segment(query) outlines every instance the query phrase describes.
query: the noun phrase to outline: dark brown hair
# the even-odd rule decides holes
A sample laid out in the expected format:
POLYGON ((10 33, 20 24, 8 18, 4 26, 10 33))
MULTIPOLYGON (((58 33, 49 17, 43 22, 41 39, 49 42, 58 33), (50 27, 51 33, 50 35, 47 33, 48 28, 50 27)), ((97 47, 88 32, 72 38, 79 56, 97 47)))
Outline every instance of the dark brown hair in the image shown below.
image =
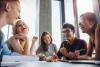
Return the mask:
POLYGON ((41 45, 44 51, 48 51, 48 48, 45 42, 44 41, 43 37, 47 35, 49 35, 51 39, 51 42, 49 43, 52 43, 52 38, 49 32, 43 32, 41 38, 41 45))
POLYGON ((73 25, 68 23, 64 23, 66 24, 63 24, 63 29, 66 28, 64 29, 69 28, 74 32, 72 33, 75 33, 75 29, 73 25))

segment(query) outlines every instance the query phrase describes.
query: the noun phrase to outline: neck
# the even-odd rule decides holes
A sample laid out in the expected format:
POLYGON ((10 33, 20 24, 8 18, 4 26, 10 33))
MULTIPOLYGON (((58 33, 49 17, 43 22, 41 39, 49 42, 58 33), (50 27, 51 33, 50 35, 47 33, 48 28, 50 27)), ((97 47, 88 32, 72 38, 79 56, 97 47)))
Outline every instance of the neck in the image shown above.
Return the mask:
POLYGON ((6 20, 7 22, 6 18, 7 17, 2 14, 0 17, 0 29, 4 26, 6 25, 6 20))
POLYGON ((74 37, 70 37, 72 38, 68 39, 68 41, 71 45, 73 43, 75 38, 74 37))

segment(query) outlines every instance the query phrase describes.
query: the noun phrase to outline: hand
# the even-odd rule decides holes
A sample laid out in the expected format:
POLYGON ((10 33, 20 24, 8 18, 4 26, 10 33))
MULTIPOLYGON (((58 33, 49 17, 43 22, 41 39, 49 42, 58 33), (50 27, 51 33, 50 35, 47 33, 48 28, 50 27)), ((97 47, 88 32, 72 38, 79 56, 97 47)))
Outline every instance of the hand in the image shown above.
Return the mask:
POLYGON ((37 36, 33 36, 32 41, 32 43, 35 43, 37 41, 38 37, 37 36))
POLYGON ((44 61, 48 58, 43 54, 40 54, 39 55, 38 54, 39 58, 40 61, 44 61))
POLYGON ((65 56, 69 55, 68 54, 67 49, 63 47, 61 49, 60 47, 60 52, 65 56))
POLYGON ((80 53, 79 51, 74 51, 76 52, 69 52, 68 57, 70 59, 78 59, 78 57, 80 53))
POLYGON ((80 55, 80 51, 78 49, 77 51, 76 49, 75 54, 80 55))
POLYGON ((69 59, 73 59, 75 56, 76 55, 72 52, 69 52, 68 57, 69 59))
POLYGON ((56 53, 54 51, 52 57, 54 59, 58 59, 58 57, 56 53))
POLYGON ((80 51, 78 50, 76 50, 75 53, 75 54, 78 59, 79 54, 80 56, 80 51))
POLYGON ((17 34, 13 36, 15 39, 19 39, 25 41, 29 40, 28 39, 28 37, 21 33, 19 34, 17 34))

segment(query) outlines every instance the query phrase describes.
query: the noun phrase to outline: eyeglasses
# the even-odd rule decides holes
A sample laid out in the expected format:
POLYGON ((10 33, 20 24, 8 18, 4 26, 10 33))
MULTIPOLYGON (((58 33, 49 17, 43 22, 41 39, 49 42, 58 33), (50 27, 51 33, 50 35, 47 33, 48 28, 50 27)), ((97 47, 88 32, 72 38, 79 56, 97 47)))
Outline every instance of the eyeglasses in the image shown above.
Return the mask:
POLYGON ((69 33, 71 31, 69 30, 66 30, 62 31, 62 33, 69 33))

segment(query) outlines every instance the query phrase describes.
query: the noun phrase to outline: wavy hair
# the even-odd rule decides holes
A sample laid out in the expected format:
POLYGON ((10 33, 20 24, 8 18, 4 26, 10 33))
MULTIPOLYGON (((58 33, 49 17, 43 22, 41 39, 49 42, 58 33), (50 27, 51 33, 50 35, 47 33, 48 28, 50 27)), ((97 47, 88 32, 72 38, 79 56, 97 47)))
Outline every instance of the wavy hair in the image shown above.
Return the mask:
POLYGON ((47 35, 49 35, 51 39, 51 42, 49 43, 52 43, 52 38, 49 32, 43 32, 41 38, 41 45, 44 51, 48 51, 48 48, 45 42, 44 41, 43 37, 47 35))

